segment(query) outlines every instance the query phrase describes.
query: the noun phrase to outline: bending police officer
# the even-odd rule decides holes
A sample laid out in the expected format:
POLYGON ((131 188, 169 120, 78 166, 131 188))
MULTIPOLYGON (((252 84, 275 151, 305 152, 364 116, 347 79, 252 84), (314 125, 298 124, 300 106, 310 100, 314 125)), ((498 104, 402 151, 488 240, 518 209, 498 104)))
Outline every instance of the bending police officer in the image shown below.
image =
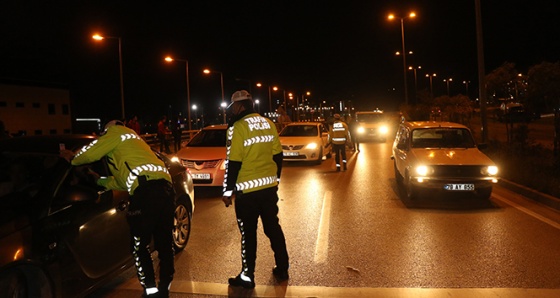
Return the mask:
POLYGON ((224 177, 224 191, 222 200, 227 208, 235 200, 235 209, 238 225, 241 235, 241 246, 242 268, 240 273, 228 280, 229 285, 250 288, 255 288, 254 276, 257 246, 257 234, 258 218, 261 217, 265 235, 269 238, 274 255, 276 265, 272 271, 277 280, 281 281, 289 278, 288 273, 289 262, 284 235, 278 219, 278 183, 282 168, 283 154, 276 127, 272 121, 260 115, 254 111, 252 97, 246 90, 234 92, 228 110, 232 116, 228 124, 226 150, 227 154, 226 165, 226 173, 224 177))
POLYGON ((73 152, 68 150, 62 151, 61 155, 75 165, 89 164, 106 156, 113 176, 105 177, 92 173, 97 179, 97 184, 108 189, 127 191, 130 195, 130 203, 128 207, 127 216, 131 234, 131 251, 133 255, 139 281, 142 286, 147 297, 167 297, 174 272, 174 257, 172 231, 174 223, 174 192, 170 175, 165 165, 152 151, 148 144, 135 133, 132 129, 125 127, 121 121, 113 120, 106 124, 105 129, 101 136, 83 148, 74 156, 73 152), (160 262, 159 287, 156 283, 154 268, 149 247, 152 237, 160 262))

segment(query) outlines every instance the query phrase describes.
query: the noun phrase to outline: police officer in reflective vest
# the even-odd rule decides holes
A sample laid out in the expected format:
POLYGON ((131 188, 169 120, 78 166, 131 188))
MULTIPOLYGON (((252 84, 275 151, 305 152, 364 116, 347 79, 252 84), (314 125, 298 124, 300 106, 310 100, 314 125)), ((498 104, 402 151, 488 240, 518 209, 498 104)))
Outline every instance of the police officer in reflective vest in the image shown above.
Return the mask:
POLYGON ((235 202, 235 209, 239 230, 241 234, 241 249, 242 267, 241 272, 236 276, 228 279, 229 285, 251 289, 255 287, 254 275, 257 247, 257 232, 258 218, 261 218, 265 235, 269 238, 274 255, 276 265, 271 271, 278 281, 287 280, 289 263, 284 234, 279 223, 277 202, 278 198, 277 192, 282 166, 283 154, 276 127, 272 121, 260 115, 254 111, 252 97, 246 90, 236 91, 232 96, 232 102, 227 108, 231 118, 228 125, 226 149, 227 153, 226 166, 226 173, 224 177, 224 190, 222 199, 226 207, 235 202))
POLYGON ((350 138, 349 129, 346 123, 342 122, 340 114, 335 114, 333 126, 329 132, 329 138, 332 144, 335 153, 336 171, 341 171, 340 155, 342 155, 342 167, 344 171, 347 170, 347 164, 345 147, 346 143, 350 138))
POLYGON ((113 120, 106 125, 103 133, 99 138, 83 148, 74 156, 73 152, 66 150, 60 154, 71 161, 72 165, 80 165, 94 162, 106 156, 113 176, 105 177, 92 173, 97 179, 97 184, 108 189, 127 191, 130 195, 130 203, 128 207, 127 218, 131 233, 131 249, 139 280, 145 291, 144 296, 149 297, 168 297, 169 289, 174 273, 173 229, 174 213, 174 192, 170 175, 164 163, 153 152, 147 143, 136 134, 134 130, 126 127, 121 121, 113 120), (149 247, 152 237, 160 261, 159 288, 156 283, 151 253, 149 247))

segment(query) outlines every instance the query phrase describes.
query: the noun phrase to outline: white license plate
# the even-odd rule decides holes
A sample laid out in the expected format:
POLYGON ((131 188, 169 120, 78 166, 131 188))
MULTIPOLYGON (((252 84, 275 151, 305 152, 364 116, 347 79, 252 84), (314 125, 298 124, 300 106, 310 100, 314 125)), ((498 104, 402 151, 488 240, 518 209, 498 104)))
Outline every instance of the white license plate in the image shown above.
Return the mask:
POLYGON ((211 178, 210 174, 208 173, 192 173, 192 178, 198 180, 210 180, 211 178))
POLYGON ((286 156, 299 156, 299 152, 284 152, 283 155, 286 156))
POLYGON ((445 185, 444 186, 444 190, 455 191, 474 191, 475 189, 474 184, 447 184, 445 185))

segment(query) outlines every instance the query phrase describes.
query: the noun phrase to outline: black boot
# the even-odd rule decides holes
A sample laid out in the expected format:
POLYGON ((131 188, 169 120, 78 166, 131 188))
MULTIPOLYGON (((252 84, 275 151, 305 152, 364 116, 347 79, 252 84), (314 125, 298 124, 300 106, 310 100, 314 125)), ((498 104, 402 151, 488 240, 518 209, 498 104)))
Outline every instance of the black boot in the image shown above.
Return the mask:
POLYGON ((278 282, 284 281, 289 279, 288 269, 284 270, 279 268, 275 266, 272 271, 272 272, 275 277, 278 282))
POLYGON ((235 277, 228 278, 228 282, 230 286, 241 287, 248 289, 252 289, 255 288, 255 283, 253 278, 249 277, 243 275, 243 280, 240 274, 235 277))

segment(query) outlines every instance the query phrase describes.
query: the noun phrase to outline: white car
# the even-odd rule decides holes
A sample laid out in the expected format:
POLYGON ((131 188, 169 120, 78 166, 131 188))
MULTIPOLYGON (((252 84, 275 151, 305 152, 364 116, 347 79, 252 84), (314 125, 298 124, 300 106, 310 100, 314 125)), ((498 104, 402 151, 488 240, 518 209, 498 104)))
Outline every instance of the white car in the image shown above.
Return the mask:
POLYGON ((372 111, 361 111, 355 113, 355 131, 352 131, 353 136, 357 137, 360 142, 364 142, 370 140, 377 140, 385 142, 389 131, 387 121, 384 114, 382 110, 376 110, 372 111))
POLYGON ((329 145, 328 134, 328 127, 322 123, 318 122, 294 122, 285 126, 279 134, 280 141, 282 145, 284 161, 313 161, 320 165, 323 159, 332 156, 332 146, 329 145))
POLYGON ((419 122, 408 122, 400 123, 392 149, 392 158, 394 162, 395 177, 398 184, 404 188, 409 199, 413 199, 417 197, 422 189, 431 193, 442 192, 449 194, 460 193, 472 193, 480 198, 487 199, 491 196, 493 184, 498 182, 498 168, 494 162, 478 149, 485 148, 483 144, 477 145, 469 129, 464 125, 448 122, 423 121, 419 122))
POLYGON ((181 164, 188 168, 193 178, 194 186, 223 186, 223 182, 225 171, 226 147, 226 137, 227 125, 213 125, 205 127, 195 134, 187 144, 176 153, 175 158, 179 160, 181 164))

